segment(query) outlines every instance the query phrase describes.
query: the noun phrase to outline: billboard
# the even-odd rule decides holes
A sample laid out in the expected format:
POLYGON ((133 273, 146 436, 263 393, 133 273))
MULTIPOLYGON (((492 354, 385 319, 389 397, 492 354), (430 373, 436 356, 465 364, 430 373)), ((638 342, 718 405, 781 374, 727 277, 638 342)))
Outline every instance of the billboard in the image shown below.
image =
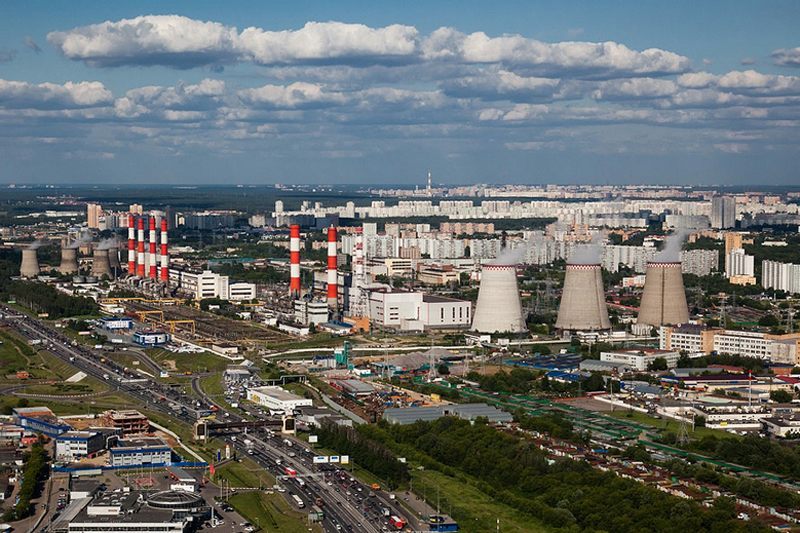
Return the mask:
POLYGON ((343 464, 349 464, 350 462, 350 460, 349 455, 344 455, 340 456, 340 463, 343 464))
POLYGON ((339 463, 340 461, 340 456, 336 455, 331 455, 329 458, 329 462, 332 463, 339 463))
POLYGON ((318 436, 316 435, 309 435, 308 440, 308 442, 312 444, 317 443, 318 443, 318 436))
POLYGON ((324 464, 329 462, 328 460, 328 456, 314 456, 313 459, 313 464, 324 464))

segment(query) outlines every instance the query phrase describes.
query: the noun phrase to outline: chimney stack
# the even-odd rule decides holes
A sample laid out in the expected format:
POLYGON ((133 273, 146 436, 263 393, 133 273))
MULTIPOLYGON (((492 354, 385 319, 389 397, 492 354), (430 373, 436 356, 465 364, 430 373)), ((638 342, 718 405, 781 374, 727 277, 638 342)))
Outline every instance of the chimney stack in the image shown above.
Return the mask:
POLYGON ((335 310, 338 305, 338 280, 337 257, 337 231, 335 227, 331 226, 328 230, 327 280, 327 299, 328 307, 335 310))
POLYGON ((153 279, 157 278, 156 246, 156 224, 155 217, 149 217, 149 255, 148 259, 149 271, 149 278, 153 279))
POLYGON ((144 235, 144 218, 139 216, 138 223, 138 232, 137 255, 137 277, 141 278, 145 278, 145 257, 144 242, 145 244, 144 235))
POLYGON ((161 218, 161 238, 160 247, 161 245, 160 255, 161 265, 160 278, 163 283, 168 283, 169 279, 169 272, 168 237, 167 218, 161 218))
POLYGON ((296 224, 290 225, 290 284, 289 291, 290 297, 296 298, 300 297, 301 289, 300 266, 300 226, 296 224))
POLYGON ((135 220, 133 214, 129 214, 128 217, 128 276, 136 276, 136 258, 135 243, 136 239, 135 232, 135 220))

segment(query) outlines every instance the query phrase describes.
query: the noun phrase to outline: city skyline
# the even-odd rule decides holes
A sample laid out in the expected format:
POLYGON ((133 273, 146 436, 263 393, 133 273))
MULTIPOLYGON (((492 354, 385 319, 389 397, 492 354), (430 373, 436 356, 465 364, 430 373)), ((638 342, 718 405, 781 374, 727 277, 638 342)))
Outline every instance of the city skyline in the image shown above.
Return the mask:
POLYGON ((423 183, 429 168, 435 183, 641 183, 728 185, 797 183, 800 48, 792 26, 800 8, 792 2, 679 4, 645 6, 508 2, 500 9, 443 2, 405 7, 349 2, 332 6, 311 1, 302 9, 173 2, 133 2, 122 6, 83 1, 67 9, 41 3, 11 2, 0 24, 0 157, 0 183, 95 183, 122 182, 192 184, 239 183, 423 183))

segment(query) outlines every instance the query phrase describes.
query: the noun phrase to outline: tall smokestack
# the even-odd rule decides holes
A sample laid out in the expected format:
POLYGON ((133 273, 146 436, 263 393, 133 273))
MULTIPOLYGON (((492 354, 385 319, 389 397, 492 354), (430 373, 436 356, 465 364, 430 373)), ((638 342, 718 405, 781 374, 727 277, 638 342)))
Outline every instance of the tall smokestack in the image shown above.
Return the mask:
POLYGON ((145 254, 144 220, 143 216, 138 218, 138 232, 137 255, 137 277, 141 278, 145 278, 145 254))
POLYGON ((57 270, 62 274, 74 274, 78 273, 79 269, 77 258, 77 249, 66 246, 61 248, 61 262, 57 270))
POLYGON ((111 277, 112 275, 111 268, 109 262, 109 249, 101 249, 95 248, 93 255, 92 269, 91 272, 93 276, 100 278, 103 276, 111 277))
POLYGON ((38 276, 40 272, 40 268, 38 263, 37 250, 35 247, 22 249, 22 259, 20 269, 20 276, 28 278, 33 278, 38 276))
POLYGON ((645 283, 637 323, 646 324, 653 326, 687 324, 689 320, 688 309, 684 287, 680 262, 650 261, 647 265, 645 283))
POLYGON ((486 333, 521 333, 528 330, 523 315, 516 275, 516 265, 486 264, 482 269, 479 291, 471 330, 486 333))
POLYGON ((611 326, 608 314, 603 287, 600 264, 586 263, 567 263, 563 290, 558 315, 555 327, 563 331, 586 331, 609 330, 611 326))
POLYGON ((331 226, 328 230, 327 280, 327 299, 328 307, 332 309, 336 309, 338 305, 338 280, 337 257, 337 231, 335 227, 331 226))
POLYGON ((128 218, 128 275, 132 276, 136 276, 136 258, 135 243, 136 239, 135 234, 135 220, 133 215, 129 213, 128 218))
POLYGON ((290 297, 299 297, 301 292, 300 265, 300 226, 295 224, 290 226, 290 284, 289 291, 290 297))
POLYGON ((148 259, 149 269, 149 278, 153 279, 157 279, 156 245, 156 240, 157 236, 156 229, 156 223, 155 218, 151 216, 149 219, 149 255, 148 259))
POLYGON ((160 277, 161 281, 165 283, 169 282, 169 272, 168 274, 169 267, 168 244, 168 227, 166 218, 161 218, 161 228, 160 247, 161 245, 160 258, 161 264, 160 277))

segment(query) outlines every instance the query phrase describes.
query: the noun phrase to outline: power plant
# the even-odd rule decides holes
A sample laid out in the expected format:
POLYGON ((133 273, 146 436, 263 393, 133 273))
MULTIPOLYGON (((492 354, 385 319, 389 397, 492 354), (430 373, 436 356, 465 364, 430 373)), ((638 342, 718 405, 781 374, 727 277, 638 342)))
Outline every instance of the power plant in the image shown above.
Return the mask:
POLYGON ((69 246, 63 246, 61 249, 61 261, 58 270, 61 274, 77 274, 79 271, 79 265, 77 259, 77 249, 69 246))
POLYGON ((109 249, 100 249, 96 248, 93 253, 93 258, 91 274, 99 278, 105 276, 110 278, 113 277, 109 261, 109 249))
POLYGON ((488 264, 483 266, 478 296, 471 329, 478 332, 489 333, 522 333, 528 330, 523 316, 517 281, 515 265, 488 264))
POLYGON ((683 324, 689 322, 689 316, 682 274, 681 263, 674 261, 654 261, 647 264, 645 283, 637 323, 655 326, 683 324))
POLYGON ((20 269, 20 276, 28 278, 32 278, 37 277, 40 273, 40 268, 39 266, 36 247, 30 247, 22 250, 22 259, 20 269))
POLYGON ((566 271, 563 291, 555 327, 563 332, 611 330, 611 325, 605 300, 600 264, 594 263, 571 263, 567 262, 566 271))

